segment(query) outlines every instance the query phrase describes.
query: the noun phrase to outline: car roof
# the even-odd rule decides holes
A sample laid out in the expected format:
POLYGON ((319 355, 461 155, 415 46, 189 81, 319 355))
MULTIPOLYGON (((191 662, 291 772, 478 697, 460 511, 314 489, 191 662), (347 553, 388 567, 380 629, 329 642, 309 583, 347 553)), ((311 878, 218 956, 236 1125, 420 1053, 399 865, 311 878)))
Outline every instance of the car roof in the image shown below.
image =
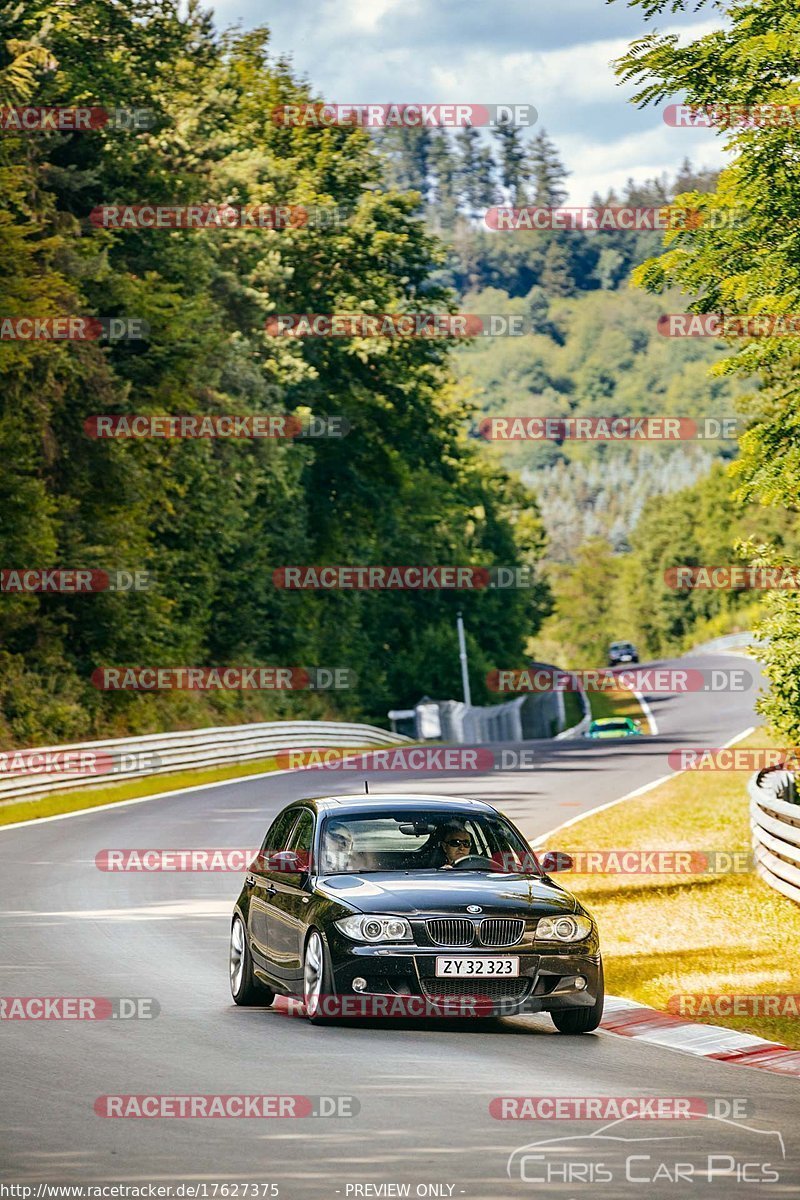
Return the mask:
POLYGON ((632 720, 632 718, 625 716, 617 716, 615 717, 608 717, 593 719, 592 724, 601 726, 611 724, 611 723, 616 724, 622 722, 627 722, 632 720))
POLYGON ((294 801, 289 807, 304 805, 309 806, 321 815, 333 813, 340 815, 365 809, 390 809, 398 805, 410 808, 428 809, 432 807, 443 810, 462 811, 469 809, 479 812, 495 814, 497 810, 491 805, 483 801, 462 797, 444 797, 436 795, 403 792, 398 794, 376 793, 371 794, 361 793, 306 798, 294 801))

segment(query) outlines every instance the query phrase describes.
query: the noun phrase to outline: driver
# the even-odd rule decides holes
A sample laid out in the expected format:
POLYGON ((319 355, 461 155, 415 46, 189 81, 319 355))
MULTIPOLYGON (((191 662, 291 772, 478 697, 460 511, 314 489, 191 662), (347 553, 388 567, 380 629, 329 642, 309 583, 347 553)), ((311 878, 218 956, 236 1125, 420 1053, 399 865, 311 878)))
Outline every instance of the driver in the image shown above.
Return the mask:
POLYGON ((442 831, 439 841, 439 846, 442 857, 441 867, 451 868, 461 859, 472 854, 472 840, 471 836, 464 826, 452 821, 442 831))

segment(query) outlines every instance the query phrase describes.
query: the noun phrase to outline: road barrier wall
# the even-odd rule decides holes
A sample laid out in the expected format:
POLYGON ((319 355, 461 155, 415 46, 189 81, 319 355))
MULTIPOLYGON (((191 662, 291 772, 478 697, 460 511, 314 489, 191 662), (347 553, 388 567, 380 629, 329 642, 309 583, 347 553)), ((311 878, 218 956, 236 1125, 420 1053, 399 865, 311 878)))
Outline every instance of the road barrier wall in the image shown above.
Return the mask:
POLYGON ((795 902, 800 903, 800 805, 791 804, 777 798, 768 787, 758 787, 756 777, 752 777, 748 785, 750 800, 750 815, 756 870, 763 880, 770 886, 795 902))

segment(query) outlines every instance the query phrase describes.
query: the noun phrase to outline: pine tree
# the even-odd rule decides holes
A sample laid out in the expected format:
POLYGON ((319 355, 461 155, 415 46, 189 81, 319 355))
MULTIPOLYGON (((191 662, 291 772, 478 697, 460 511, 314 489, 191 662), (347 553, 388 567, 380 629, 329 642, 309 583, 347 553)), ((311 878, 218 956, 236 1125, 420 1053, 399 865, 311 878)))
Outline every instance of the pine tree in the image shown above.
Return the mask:
POLYGON ((529 149, 526 162, 527 172, 533 204, 544 207, 557 207, 566 200, 568 193, 565 182, 569 172, 564 168, 555 145, 548 137, 545 130, 541 130, 534 138, 529 149))
POLYGON ((428 148, 428 159, 432 180, 432 202, 436 211, 436 227, 449 230, 454 224, 458 210, 457 176, 458 170, 458 163, 450 136, 444 129, 431 130, 428 148))
POLYGON ((545 255, 541 279, 541 285, 550 297, 574 295, 576 289, 575 279, 572 273, 569 255, 558 234, 552 234, 545 255))
POLYGON ((455 137, 459 151, 458 177, 458 191, 460 207, 472 219, 480 217, 496 200, 495 180, 495 164, 489 147, 481 144, 480 132, 472 126, 464 126, 455 137))
POLYGON ((492 132, 499 149, 497 169, 501 183, 507 194, 507 200, 513 205, 521 206, 526 202, 525 187, 526 178, 525 171, 526 150, 522 142, 521 130, 508 123, 502 123, 492 132))

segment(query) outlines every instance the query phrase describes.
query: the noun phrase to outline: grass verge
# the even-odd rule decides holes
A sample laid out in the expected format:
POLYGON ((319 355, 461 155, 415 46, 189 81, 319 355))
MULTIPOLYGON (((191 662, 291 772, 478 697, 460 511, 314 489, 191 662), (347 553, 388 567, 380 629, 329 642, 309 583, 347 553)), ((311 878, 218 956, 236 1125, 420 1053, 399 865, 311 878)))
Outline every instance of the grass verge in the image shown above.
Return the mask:
POLYGON ((579 696, 576 692, 564 691, 564 698, 565 720, 565 729, 568 729, 580 723, 584 715, 583 707, 579 696))
MULTIPOLYGON (((600 924, 608 991, 668 1012, 669 998, 681 994, 800 995, 800 963, 792 948, 800 942, 800 907, 767 886, 753 871, 738 873, 690 875, 564 875, 559 877, 592 911, 600 924)), ((751 848, 745 773, 685 772, 644 795, 582 820, 549 839, 549 847, 565 851, 665 849, 749 853, 751 848)), ((729 1027, 800 1049, 800 1023, 796 1016, 699 1016, 685 1009, 688 1019, 729 1027)), ((746 747, 771 745, 763 729, 739 744, 746 747)))
MULTIPOLYGON (((168 791, 185 789, 285 768, 285 763, 274 756, 251 762, 177 772, 129 780, 114 784, 95 786, 34 798, 10 801, 0 805, 0 826, 114 804, 124 800, 142 798, 168 791)), ((342 753, 351 754, 378 749, 378 746, 348 748, 342 753)))
POLYGON ((644 732, 652 732, 649 722, 639 701, 634 693, 627 689, 617 691, 592 691, 588 692, 592 718, 597 719, 609 717, 629 717, 642 722, 644 732))

